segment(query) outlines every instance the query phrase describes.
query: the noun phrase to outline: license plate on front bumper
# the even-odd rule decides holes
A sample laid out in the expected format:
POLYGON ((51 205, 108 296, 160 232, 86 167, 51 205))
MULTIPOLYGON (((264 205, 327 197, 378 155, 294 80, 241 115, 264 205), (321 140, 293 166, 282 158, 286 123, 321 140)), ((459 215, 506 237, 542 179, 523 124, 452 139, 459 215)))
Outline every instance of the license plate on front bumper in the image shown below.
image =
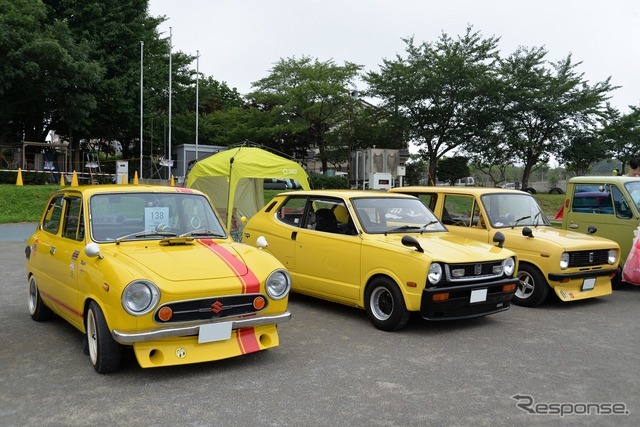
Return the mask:
POLYGON ((222 323, 215 323, 207 324, 200 326, 199 331, 198 343, 204 343, 225 340, 231 338, 232 322, 224 322, 222 323))
POLYGON ((586 278, 588 279, 584 279, 581 291, 586 291, 593 290, 595 286, 596 280, 596 278, 586 278))
POLYGON ((471 293, 470 299, 470 303, 484 302, 487 298, 487 289, 479 289, 475 290, 472 290, 471 293))

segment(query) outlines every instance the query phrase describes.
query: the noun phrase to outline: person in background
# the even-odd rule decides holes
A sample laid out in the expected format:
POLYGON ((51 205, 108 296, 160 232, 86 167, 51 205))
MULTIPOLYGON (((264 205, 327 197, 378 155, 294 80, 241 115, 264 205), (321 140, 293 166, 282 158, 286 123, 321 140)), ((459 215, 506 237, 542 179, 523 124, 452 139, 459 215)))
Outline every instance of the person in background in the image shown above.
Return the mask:
POLYGON ((634 177, 640 176, 640 160, 637 158, 631 158, 629 161, 629 171, 627 175, 625 176, 634 177))

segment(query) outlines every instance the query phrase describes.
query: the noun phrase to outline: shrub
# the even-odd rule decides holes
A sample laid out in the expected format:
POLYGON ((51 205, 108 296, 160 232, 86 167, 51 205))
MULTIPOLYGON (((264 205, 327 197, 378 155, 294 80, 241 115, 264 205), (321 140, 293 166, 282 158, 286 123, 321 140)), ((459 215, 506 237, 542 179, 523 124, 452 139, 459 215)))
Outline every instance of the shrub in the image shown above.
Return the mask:
POLYGON ((310 177, 311 187, 315 189, 349 189, 349 183, 347 178, 343 176, 328 176, 321 174, 311 174, 310 177))

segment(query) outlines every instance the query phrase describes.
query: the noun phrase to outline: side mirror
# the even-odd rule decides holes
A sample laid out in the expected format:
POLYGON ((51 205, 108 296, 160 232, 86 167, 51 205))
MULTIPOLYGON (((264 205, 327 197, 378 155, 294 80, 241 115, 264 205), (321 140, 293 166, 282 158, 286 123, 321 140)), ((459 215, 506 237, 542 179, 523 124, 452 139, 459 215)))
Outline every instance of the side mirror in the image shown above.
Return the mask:
POLYGON ((494 242, 498 244, 498 247, 502 248, 505 240, 505 237, 503 233, 501 232, 496 232, 493 237, 493 242, 494 242))
POLYGON ((97 243, 93 242, 86 245, 84 251, 87 256, 91 258, 96 257, 96 256, 100 259, 104 259, 100 252, 100 247, 97 243))
POLYGON ((259 236, 256 241, 256 244, 259 249, 263 249, 267 247, 268 245, 268 243, 265 237, 263 236, 259 236))
POLYGON ((532 229, 528 227, 524 227, 522 230, 522 232, 523 236, 528 237, 533 237, 533 233, 532 229))
POLYGON ((597 231, 597 227, 590 225, 587 229, 587 234, 595 234, 597 231))
POLYGON ((418 252, 423 253, 424 251, 420 244, 415 238, 411 236, 406 235, 402 237, 401 242, 404 246, 410 247, 414 247, 418 252))

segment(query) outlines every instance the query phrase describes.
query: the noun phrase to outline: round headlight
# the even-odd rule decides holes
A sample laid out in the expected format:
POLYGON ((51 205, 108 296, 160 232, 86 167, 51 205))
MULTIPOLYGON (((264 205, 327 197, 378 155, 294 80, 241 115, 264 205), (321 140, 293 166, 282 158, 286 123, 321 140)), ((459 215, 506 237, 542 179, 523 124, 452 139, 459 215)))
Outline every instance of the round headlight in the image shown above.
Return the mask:
POLYGON ((616 262, 617 258, 617 250, 613 249, 610 249, 608 252, 608 257, 607 261, 609 264, 613 264, 616 262))
POLYGON ((513 275, 515 268, 515 263, 516 265, 515 258, 511 257, 506 259, 505 259, 503 263, 503 272, 506 276, 510 277, 513 275))
POLYGON ((570 258, 569 253, 565 252, 563 252, 561 256, 560 263, 560 267, 561 269, 565 269, 568 268, 569 264, 569 260, 570 258))
POLYGON ((276 270, 269 275, 265 284, 267 293, 271 298, 277 300, 282 299, 287 296, 290 290, 291 286, 291 279, 289 274, 287 270, 276 270))
POLYGON ((438 263, 432 263, 429 268, 428 273, 428 280, 430 284, 435 285, 441 281, 443 272, 442 266, 438 263))
POLYGON ((137 280, 127 285, 122 295, 122 304, 124 309, 130 314, 137 316, 147 314, 155 308, 160 298, 160 293, 157 287, 151 282, 143 280, 137 280))

